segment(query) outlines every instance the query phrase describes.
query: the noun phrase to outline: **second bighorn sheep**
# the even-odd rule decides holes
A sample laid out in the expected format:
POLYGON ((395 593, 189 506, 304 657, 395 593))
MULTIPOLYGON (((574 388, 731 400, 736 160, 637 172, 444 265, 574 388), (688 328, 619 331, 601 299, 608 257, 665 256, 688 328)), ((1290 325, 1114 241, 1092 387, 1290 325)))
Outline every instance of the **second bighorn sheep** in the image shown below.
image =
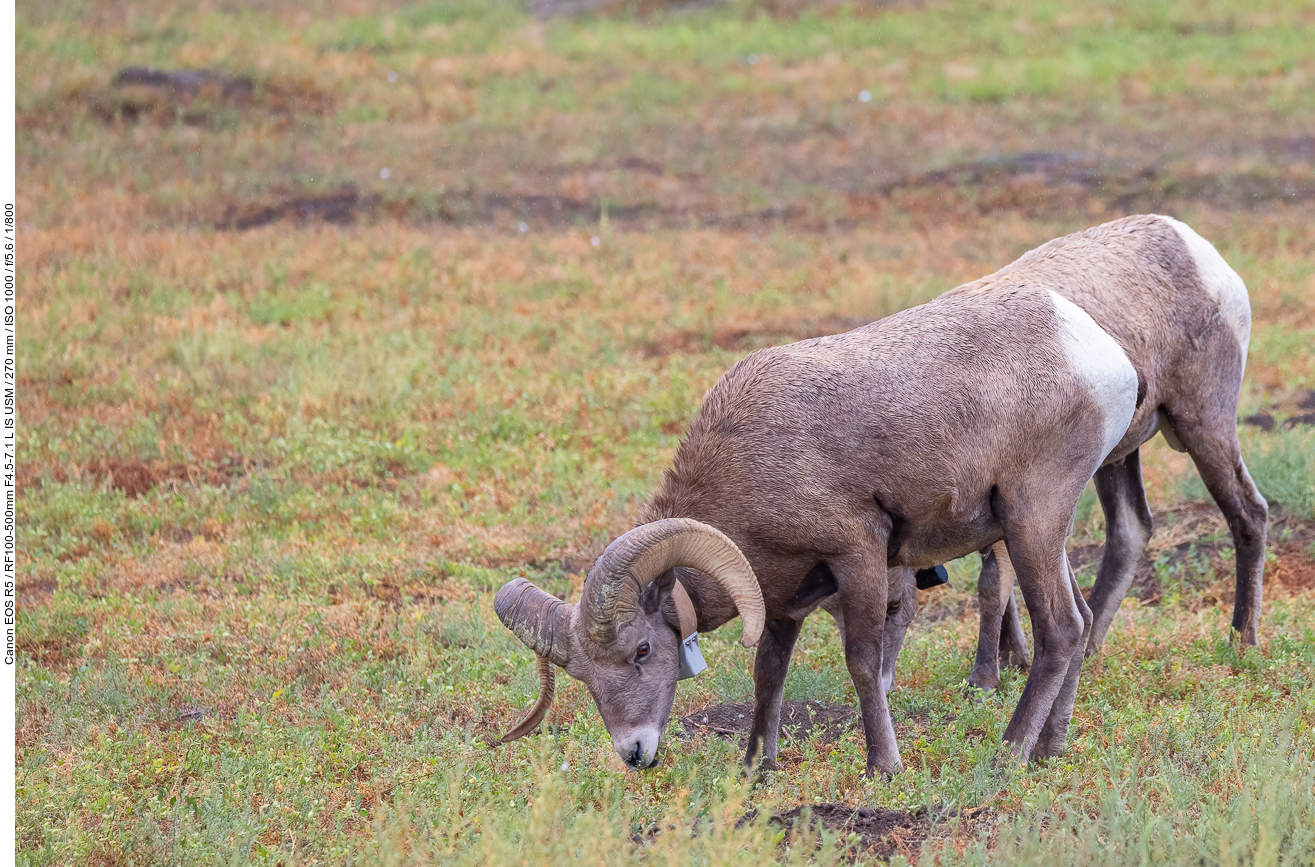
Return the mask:
MULTIPOLYGON (((914 572, 1004 541, 1032 618, 1037 654, 1004 737, 1022 758, 1058 755, 1064 748, 1092 616, 1070 572, 1064 546, 1080 492, 1100 466, 1122 465, 1113 483, 1128 488, 1128 458, 1165 418, 1181 441, 1200 452, 1219 499, 1237 503, 1250 551, 1264 550, 1264 506, 1216 418, 1231 406, 1178 402, 1169 383, 1196 381, 1220 368, 1241 376, 1249 314, 1244 287, 1211 246, 1180 224, 1158 216, 1122 220, 1050 242, 995 274, 854 331, 756 351, 732 367, 711 390, 637 527, 611 543, 588 574, 579 604, 563 603, 520 578, 505 585, 494 600, 498 616, 540 657, 541 700, 506 740, 525 734, 543 719, 553 694, 553 664, 587 683, 622 760, 634 767, 652 766, 672 707, 683 638, 742 617, 744 644, 756 644, 754 712, 746 765, 775 760, 783 685, 802 619, 823 603, 842 619, 846 663, 857 692, 867 745, 867 772, 894 773, 902 767, 885 695, 916 599, 914 572), (1150 350, 1164 345, 1200 347, 1195 353, 1166 357, 1150 350)), ((1260 581, 1258 559, 1238 588, 1243 635, 1254 636, 1260 581)))
MULTIPOLYGON (((1123 346, 1139 375, 1141 396, 1128 433, 1146 442, 1161 432, 1172 449, 1189 454, 1231 530, 1237 555, 1233 626, 1243 644, 1257 644, 1268 509, 1242 461, 1237 433, 1237 408, 1249 340, 1251 310, 1244 283, 1207 241, 1185 224, 1167 217, 1147 216, 1118 221, 1124 231, 1162 235, 1171 243, 1142 260, 1145 268, 1168 270, 1168 257, 1182 256, 1167 229, 1172 229, 1194 263, 1198 278, 1194 292, 1163 293, 1152 279, 1134 287, 1078 277, 1065 280, 1056 290, 1083 308, 1123 346)), ((1089 598, 1093 621, 1085 653, 1090 657, 1100 648, 1152 534, 1152 520, 1142 479, 1139 450, 1135 448, 1126 455, 1100 467, 1093 479, 1106 522, 1106 541, 1096 581, 1089 598)), ((980 629, 975 663, 969 682, 990 690, 998 686, 1001 663, 1027 667, 1027 651, 1013 594, 1013 572, 1002 544, 982 550, 983 566, 979 581, 980 629)), ((1075 272, 1085 267, 1091 253, 1063 238, 1038 248, 986 280, 1008 282, 1013 271, 1029 268, 1036 260, 1077 257, 1075 272)))

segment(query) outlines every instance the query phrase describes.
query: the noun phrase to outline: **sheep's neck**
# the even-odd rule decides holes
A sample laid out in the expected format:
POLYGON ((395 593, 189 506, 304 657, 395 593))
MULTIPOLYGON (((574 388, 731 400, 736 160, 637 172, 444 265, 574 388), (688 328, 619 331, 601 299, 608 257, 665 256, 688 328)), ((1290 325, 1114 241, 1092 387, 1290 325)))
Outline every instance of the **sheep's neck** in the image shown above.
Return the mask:
POLYGON ((738 616, 738 611, 729 594, 710 576, 697 570, 678 568, 676 572, 677 579, 686 590, 697 614, 699 633, 711 632, 738 616))
MULTIPOLYGON (((710 501, 704 488, 707 480, 716 477, 715 468, 707 463, 716 457, 716 451, 697 448, 698 441, 690 437, 678 450, 674 466, 670 469, 638 522, 642 524, 666 518, 691 518, 720 528, 725 532, 730 529, 713 514, 707 514, 703 504, 710 501)), ((698 616, 698 630, 704 633, 712 631, 738 616, 738 610, 729 593, 709 575, 693 569, 680 568, 676 570, 677 578, 688 592, 698 616)))

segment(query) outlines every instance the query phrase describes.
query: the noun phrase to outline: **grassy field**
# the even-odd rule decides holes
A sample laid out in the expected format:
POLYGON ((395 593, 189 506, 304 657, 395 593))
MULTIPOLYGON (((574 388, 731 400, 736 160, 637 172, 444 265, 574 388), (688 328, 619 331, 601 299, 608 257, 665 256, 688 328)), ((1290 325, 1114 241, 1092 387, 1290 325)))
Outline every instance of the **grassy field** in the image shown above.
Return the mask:
MULTIPOLYGON (((1315 52, 1315 3, 1226 0, 1106 4, 931 2, 849 7, 740 2, 687 10, 621 3, 590 17, 535 18, 504 2, 125 3, 19 2, 20 458, 19 860, 26 864, 826 863, 871 857, 926 864, 1315 864, 1315 52), (1273 510, 1260 650, 1241 653, 1229 642, 1232 542, 1187 460, 1156 441, 1143 452, 1157 537, 1101 655, 1084 668, 1068 755, 1041 765, 1000 769, 998 740, 1023 684, 1015 673, 986 698, 966 690, 976 633, 975 557, 951 565, 952 588, 924 592, 891 699, 906 772, 892 780, 864 780, 861 731, 803 734, 783 744, 780 770, 742 781, 737 743, 673 723, 657 770, 624 773, 586 689, 563 681, 546 733, 490 750, 537 690, 531 655, 492 615, 492 590, 521 575, 558 594, 578 593, 587 567, 641 507, 712 382, 750 349, 852 327, 930 298, 1058 234, 1148 209, 1176 215, 1213 240, 1250 286, 1255 321, 1242 408, 1243 447, 1273 510), (889 834, 788 821, 794 807, 836 803, 885 811, 889 834), (215 71, 200 87, 161 87, 116 79, 126 66, 215 71)), ((673 719, 752 696, 751 661, 734 624, 704 639, 710 672, 679 687, 673 719)), ((834 628, 819 617, 805 625, 785 696, 855 706, 834 628)), ((1088 491, 1071 548, 1089 586, 1104 528, 1088 491)))

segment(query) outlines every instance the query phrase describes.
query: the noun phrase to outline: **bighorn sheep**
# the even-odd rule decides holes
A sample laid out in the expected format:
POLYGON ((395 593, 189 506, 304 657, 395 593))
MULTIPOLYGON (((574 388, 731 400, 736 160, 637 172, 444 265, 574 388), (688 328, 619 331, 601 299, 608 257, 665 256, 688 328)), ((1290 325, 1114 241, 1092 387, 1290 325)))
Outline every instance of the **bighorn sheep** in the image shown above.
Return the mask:
MULTIPOLYGON (((1208 242, 1183 223, 1167 218, 1150 216, 1118 221, 1125 231, 1161 235, 1172 242, 1164 227, 1171 227, 1182 241, 1167 252, 1154 246, 1140 257, 1146 270, 1168 271, 1184 247, 1198 275, 1196 280, 1179 281, 1174 294, 1164 293, 1152 278, 1133 286, 1091 279, 1066 279, 1053 288, 1082 308, 1123 346, 1139 375, 1141 394, 1128 434, 1146 442, 1161 432, 1172 449, 1189 454, 1231 529, 1236 553, 1236 580, 1233 625, 1243 644, 1257 644, 1268 509, 1242 461, 1237 433, 1237 407, 1249 339, 1250 309, 1245 285, 1208 242)), ((1106 542, 1096 581, 1088 601, 1094 616, 1085 654, 1090 657, 1100 648, 1152 534, 1152 520, 1142 479, 1138 448, 1100 467, 1093 479, 1107 525, 1106 542)), ((1028 654, 1013 594, 1013 571, 1003 544, 982 550, 983 564, 979 580, 980 633, 970 684, 992 690, 999 684, 1001 662, 1027 668, 1028 654)), ((1065 238, 1038 248, 986 280, 1007 285, 1014 273, 1026 271, 1039 261, 1064 257, 1085 271, 1090 253, 1065 238)), ((972 284, 953 291, 971 291, 972 284)))
MULTIPOLYGON (((886 699, 900 645, 916 604, 915 572, 1003 541, 1032 617, 1037 651, 1022 696, 1003 737, 1021 758, 1051 756, 1064 749, 1092 616, 1069 570, 1064 544, 1082 488, 1103 464, 1125 466, 1162 417, 1201 455, 1221 501, 1235 502, 1253 540, 1263 544, 1263 505, 1245 477, 1234 438, 1221 439, 1215 417, 1232 406, 1176 402, 1191 390, 1166 385, 1229 370, 1240 376, 1249 313, 1241 284, 1210 246, 1181 224, 1159 217, 1122 220, 1051 242, 996 274, 848 333, 759 350, 733 366, 710 391, 638 526, 611 543, 589 573, 578 605, 562 602, 521 579, 507 583, 494 598, 497 615, 540 657, 541 700, 506 739, 521 736, 541 722, 552 696, 554 663, 588 685, 619 754, 633 768, 654 764, 681 670, 681 639, 742 617, 744 645, 757 644, 754 715, 745 765, 775 762, 783 683, 802 620, 821 604, 840 615, 846 662, 859 699, 869 772, 895 773, 902 767, 886 699), (1157 355, 1156 345, 1201 347, 1191 354, 1157 355), (1101 286, 1119 286, 1118 312, 1101 286), (1115 324, 1102 331, 1094 315, 1115 324)), ((1239 590, 1244 624, 1253 632, 1259 568, 1239 590)))

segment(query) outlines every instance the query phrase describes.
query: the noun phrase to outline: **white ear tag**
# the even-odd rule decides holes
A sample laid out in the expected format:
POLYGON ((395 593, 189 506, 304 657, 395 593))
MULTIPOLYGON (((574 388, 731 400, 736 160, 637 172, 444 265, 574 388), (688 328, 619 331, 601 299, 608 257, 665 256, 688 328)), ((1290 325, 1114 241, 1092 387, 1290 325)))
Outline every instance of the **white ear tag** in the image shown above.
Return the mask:
POLYGON ((679 679, 687 679, 695 676, 707 668, 699 646, 698 632, 695 632, 680 642, 679 649, 679 679))

